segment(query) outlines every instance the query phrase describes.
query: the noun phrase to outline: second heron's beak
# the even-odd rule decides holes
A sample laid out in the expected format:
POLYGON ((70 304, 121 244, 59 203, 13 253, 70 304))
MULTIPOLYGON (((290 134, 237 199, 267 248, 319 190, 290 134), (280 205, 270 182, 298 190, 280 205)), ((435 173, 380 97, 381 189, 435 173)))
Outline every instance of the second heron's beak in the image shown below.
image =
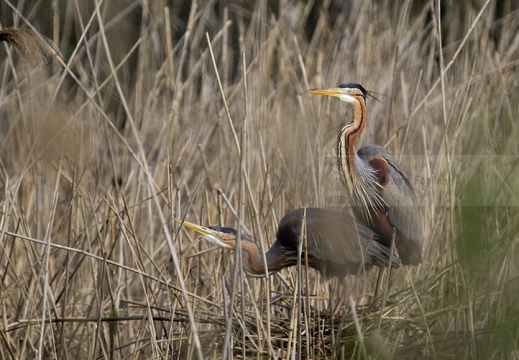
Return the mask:
POLYGON ((317 95, 329 96, 334 97, 341 98, 341 96, 345 94, 344 93, 343 89, 339 88, 331 88, 327 89, 315 89, 309 90, 309 93, 317 95))
POLYGON ((232 249, 233 247, 225 242, 221 239, 223 234, 225 233, 218 231, 213 230, 206 227, 178 219, 174 218, 176 222, 201 234, 204 238, 212 244, 219 247, 228 249, 232 249))

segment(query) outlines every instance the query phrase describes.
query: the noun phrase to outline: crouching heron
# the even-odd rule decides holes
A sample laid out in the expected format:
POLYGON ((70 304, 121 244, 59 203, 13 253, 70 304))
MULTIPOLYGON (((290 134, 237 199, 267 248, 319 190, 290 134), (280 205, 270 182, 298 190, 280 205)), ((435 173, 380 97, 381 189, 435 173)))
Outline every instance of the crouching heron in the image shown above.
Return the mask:
MULTIPOLYGON (((298 247, 301 241, 306 241, 301 259, 303 265, 307 256, 309 266, 319 271, 325 281, 332 277, 336 277, 345 285, 344 279, 348 274, 356 275, 374 265, 384 267, 390 264, 394 267, 398 267, 401 263, 400 259, 391 253, 391 249, 378 241, 378 235, 366 226, 358 222, 352 217, 343 213, 321 208, 305 208, 291 211, 284 216, 278 226, 275 240, 263 258, 259 247, 249 235, 242 235, 241 242, 243 266, 247 274, 254 277, 265 277, 284 268, 297 265, 298 259, 298 247), (306 240, 302 235, 303 224, 305 228, 306 240)), ((227 227, 206 227, 175 219, 182 225, 198 232, 207 240, 218 247, 234 250, 236 245, 237 230, 227 227)), ((337 310, 345 298, 341 297, 337 310)))

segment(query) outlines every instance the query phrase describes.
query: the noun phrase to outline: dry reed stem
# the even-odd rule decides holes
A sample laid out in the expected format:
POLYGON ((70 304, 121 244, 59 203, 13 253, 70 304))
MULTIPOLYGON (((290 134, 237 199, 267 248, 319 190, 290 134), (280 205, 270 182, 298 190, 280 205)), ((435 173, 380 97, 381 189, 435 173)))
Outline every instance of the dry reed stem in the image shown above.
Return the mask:
MULTIPOLYGON (((195 358, 202 357, 291 358, 519 358, 517 338, 518 302, 517 175, 517 80, 518 16, 511 2, 504 2, 509 12, 497 19, 498 2, 486 1, 480 6, 452 4, 447 11, 407 0, 402 3, 352 3, 338 11, 336 2, 298 4, 294 2, 276 10, 267 2, 249 8, 242 2, 230 1, 227 7, 183 7, 177 3, 145 5, 141 13, 135 6, 119 7, 119 2, 98 2, 94 8, 76 0, 54 15, 54 38, 68 26, 77 28, 76 40, 59 46, 71 55, 59 75, 19 72, 13 61, 1 61, 0 110, 0 182, 2 186, 0 257, 2 319, 0 357, 25 358, 44 356, 57 358, 130 357, 195 358), (402 162, 422 200, 426 225, 425 262, 417 268, 401 268, 392 275, 385 308, 369 308, 374 282, 373 271, 350 280, 351 304, 339 319, 329 319, 328 302, 302 296, 320 292, 320 278, 315 272, 292 268, 262 281, 239 276, 233 291, 234 254, 214 249, 191 234, 177 228, 171 217, 179 217, 206 225, 240 225, 240 230, 255 235, 263 251, 270 247, 281 215, 294 208, 308 206, 328 206, 326 197, 341 190, 333 186, 336 132, 352 116, 342 103, 308 97, 307 88, 357 81, 382 94, 382 103, 369 103, 367 128, 358 145, 375 143, 386 146, 402 162), (214 69, 222 74, 219 86, 214 69)), ((27 23, 46 24, 35 3, 16 15, 27 23)), ((27 45, 47 58, 46 42, 27 45)))

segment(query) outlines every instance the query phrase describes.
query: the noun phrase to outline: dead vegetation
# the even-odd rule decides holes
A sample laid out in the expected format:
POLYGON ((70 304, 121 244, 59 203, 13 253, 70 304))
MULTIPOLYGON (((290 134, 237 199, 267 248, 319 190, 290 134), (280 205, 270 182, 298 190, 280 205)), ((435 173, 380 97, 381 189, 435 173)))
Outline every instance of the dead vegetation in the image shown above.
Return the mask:
MULTIPOLYGON (((278 7, 276 2, 210 2, 211 6, 166 0, 149 3, 99 2, 99 8, 70 0, 52 19, 69 38, 49 33, 65 55, 66 69, 56 58, 57 48, 32 30, 1 29, 0 38, 9 44, 1 50, 0 121, 0 230, 1 309, 0 352, 2 358, 240 358, 519 359, 518 155, 519 79, 519 12, 513 1, 485 1, 478 5, 428 2, 292 2, 278 7), (218 250, 177 226, 172 217, 185 217, 188 221, 237 227, 237 217, 265 250, 271 242, 279 219, 290 209, 306 206, 334 207, 343 205, 335 171, 334 150, 336 133, 350 115, 345 104, 311 97, 306 90, 355 81, 380 94, 381 103, 368 102, 369 124, 360 142, 382 144, 400 160, 421 197, 426 227, 424 264, 394 271, 385 308, 369 306, 377 273, 371 272, 351 279, 351 299, 341 318, 329 319, 327 301, 305 296, 323 293, 318 273, 289 269, 267 279, 248 278, 234 268, 234 254, 218 250), (22 62, 39 63, 54 57, 52 69, 20 67, 22 62), (10 45, 17 49, 17 57, 10 58, 10 45)), ((34 23, 40 14, 37 2, 23 20, 34 23)))

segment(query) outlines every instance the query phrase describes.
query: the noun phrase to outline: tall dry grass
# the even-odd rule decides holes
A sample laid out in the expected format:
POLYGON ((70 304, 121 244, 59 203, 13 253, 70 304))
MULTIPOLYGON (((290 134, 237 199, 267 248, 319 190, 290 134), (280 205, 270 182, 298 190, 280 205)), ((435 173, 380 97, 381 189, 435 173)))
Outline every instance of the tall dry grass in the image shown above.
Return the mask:
POLYGON ((394 358, 519 359, 518 146, 519 90, 519 12, 512 1, 484 1, 474 4, 419 2, 293 2, 286 4, 236 1, 187 4, 183 1, 131 2, 74 2, 59 3, 49 18, 37 1, 20 10, 7 1, 2 4, 23 28, 50 20, 54 31, 44 34, 55 41, 65 56, 36 68, 8 44, 2 49, 0 96, 0 182, 2 186, 0 227, 1 303, 0 350, 1 358, 281 358, 394 358), (352 116, 344 103, 308 96, 307 89, 354 81, 380 93, 380 102, 368 102, 369 126, 359 142, 381 144, 396 155, 411 178, 424 210, 424 263, 418 267, 397 269, 392 275, 385 308, 369 306, 377 273, 371 271, 350 280, 350 300, 341 317, 330 320, 327 300, 309 299, 304 294, 322 294, 321 279, 313 270, 300 279, 295 268, 263 280, 247 278, 234 264, 234 254, 214 249, 191 233, 179 229, 172 218, 177 216, 197 223, 236 226, 238 218, 265 250, 272 241, 278 221, 288 210, 305 206, 336 207, 342 205, 333 161, 336 132, 352 116))

